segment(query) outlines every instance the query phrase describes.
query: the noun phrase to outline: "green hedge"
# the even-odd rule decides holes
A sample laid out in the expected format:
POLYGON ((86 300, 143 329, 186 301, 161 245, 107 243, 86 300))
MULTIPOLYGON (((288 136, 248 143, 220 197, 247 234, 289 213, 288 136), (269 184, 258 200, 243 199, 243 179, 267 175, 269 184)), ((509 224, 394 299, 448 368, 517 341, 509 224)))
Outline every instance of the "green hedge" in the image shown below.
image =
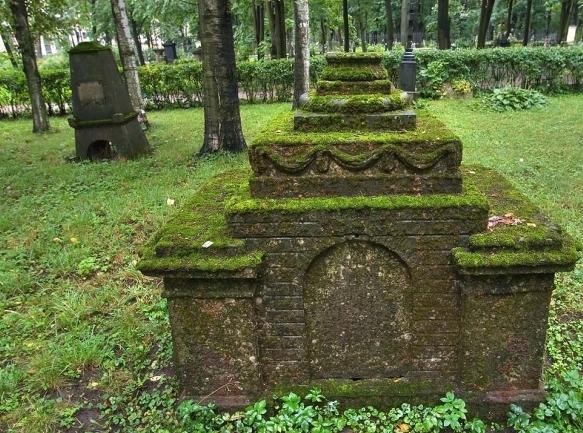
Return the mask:
MULTIPOLYGON (((444 83, 462 79, 469 81, 475 89, 485 90, 509 85, 549 92, 567 89, 583 90, 583 47, 553 48, 536 47, 528 48, 517 47, 513 48, 439 50, 431 49, 416 50, 418 65, 418 87, 424 96, 436 96, 444 83)), ((170 107, 192 107, 202 102, 202 68, 200 62, 192 60, 183 60, 170 65, 154 63, 139 68, 139 72, 148 110, 170 107)), ((268 102, 289 100, 292 94, 293 80, 293 59, 288 59, 237 62, 241 96, 249 102, 268 102)), ((0 74, 0 116, 17 116, 29 111, 27 89, 23 74, 19 71, 3 69, 0 74)), ((48 111, 52 114, 66 114, 71 96, 69 86, 69 71, 61 67, 51 66, 41 68, 45 97, 50 106, 48 111)), ((390 78, 397 83, 401 51, 395 50, 384 54, 383 62, 389 71, 390 78)), ((311 74, 314 80, 318 77, 326 63, 322 56, 312 57, 311 74)))

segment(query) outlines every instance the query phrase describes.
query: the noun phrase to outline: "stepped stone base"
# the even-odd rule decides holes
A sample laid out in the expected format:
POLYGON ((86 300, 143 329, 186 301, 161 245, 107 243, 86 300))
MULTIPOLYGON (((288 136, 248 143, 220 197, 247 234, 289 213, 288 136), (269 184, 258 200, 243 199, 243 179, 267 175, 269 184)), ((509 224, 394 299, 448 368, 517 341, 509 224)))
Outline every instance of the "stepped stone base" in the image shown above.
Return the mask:
POLYGON ((251 178, 249 182, 252 195, 259 198, 280 198, 338 196, 369 196, 395 194, 447 194, 460 193, 462 189, 462 181, 460 173, 453 174, 403 175, 355 175, 351 176, 317 175, 312 176, 306 175, 281 177, 259 176, 251 178))
POLYGON ((296 131, 355 130, 383 130, 393 131, 410 130, 415 129, 416 123, 416 114, 412 111, 397 111, 382 113, 349 114, 339 113, 319 113, 299 111, 294 115, 294 127, 296 131))

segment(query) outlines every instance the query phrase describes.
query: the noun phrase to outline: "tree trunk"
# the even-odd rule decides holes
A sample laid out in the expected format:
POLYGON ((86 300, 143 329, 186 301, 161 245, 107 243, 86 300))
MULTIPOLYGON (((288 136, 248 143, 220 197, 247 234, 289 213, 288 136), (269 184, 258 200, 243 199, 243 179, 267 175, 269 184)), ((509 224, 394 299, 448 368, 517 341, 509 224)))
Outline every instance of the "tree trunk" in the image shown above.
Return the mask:
POLYGON ((261 1, 258 5, 254 3, 253 7, 254 23, 255 35, 255 39, 257 50, 257 55, 258 59, 262 58, 263 54, 260 50, 260 46, 264 39, 264 26, 265 16, 264 5, 261 1))
POLYGON ((139 27, 136 21, 132 17, 131 21, 132 39, 133 39, 135 48, 139 63, 141 66, 145 65, 145 60, 142 46, 140 36, 140 32, 139 27))
POLYGON ((301 95, 308 92, 310 76, 309 75, 310 60, 309 41, 309 11, 308 0, 294 0, 295 47, 294 52, 295 56, 294 65, 294 87, 293 108, 299 107, 299 102, 301 95))
POLYGON ((523 46, 527 46, 529 41, 530 31, 531 18, 532 8, 532 0, 527 0, 527 3, 525 15, 525 25, 523 41, 523 46))
POLYGON ((450 38, 450 30, 449 7, 449 0, 438 0, 438 41, 439 49, 448 49, 451 47, 450 38))
POLYGON ((133 109, 137 112, 143 113, 143 106, 140 84, 136 63, 136 50, 134 45, 128 17, 125 4, 125 0, 111 0, 113 16, 116 28, 117 41, 125 79, 133 109))
POLYGON ((494 5, 495 0, 482 0, 481 7, 479 25, 478 33, 477 48, 484 48, 485 46, 486 38, 494 5))
POLYGON ((235 52, 234 48, 232 18, 229 0, 198 0, 199 24, 199 34, 201 45, 203 72, 204 111, 205 130, 203 146, 200 151, 200 155, 222 151, 236 152, 244 150, 246 146, 242 131, 239 107, 238 86, 236 74, 235 52))
POLYGON ((348 5, 347 0, 343 0, 343 22, 344 44, 344 50, 345 52, 349 52, 350 48, 349 39, 349 24, 348 9, 348 5))
POLYGON ((513 5, 513 1, 515 0, 508 0, 507 17, 506 21, 505 38, 508 39, 511 32, 513 5))
POLYGON ((573 0, 563 0, 561 3, 561 13, 560 18, 559 31, 558 36, 559 42, 565 42, 567 37, 569 24, 570 24, 570 20, 575 1, 573 0))
POLYGON ((33 121, 33 132, 41 132, 48 131, 50 127, 47 114, 47 109, 44 98, 42 94, 42 87, 41 78, 38 69, 34 45, 29 27, 27 6, 25 0, 10 0, 9 4, 14 22, 14 30, 22 60, 23 68, 26 78, 31 102, 33 121))
POLYGON ((322 50, 321 51, 323 55, 327 50, 327 27, 325 22, 323 18, 320 21, 321 41, 322 50))
POLYGON ((385 30, 385 47, 389 50, 393 48, 394 42, 394 27, 392 11, 392 0, 385 0, 385 17, 386 21, 385 30))
POLYGON ((402 0, 401 9, 401 21, 400 25, 401 41, 402 45, 406 48, 409 47, 409 22, 410 4, 410 0, 402 0))
POLYGON ((19 67, 12 45, 12 38, 11 31, 8 26, 0 22, 0 38, 3 42, 6 50, 7 55, 9 58, 11 65, 15 68, 19 67))
POLYGON ((285 18, 284 0, 270 0, 268 3, 268 14, 270 26, 271 40, 271 52, 272 58, 286 58, 286 41, 285 18))

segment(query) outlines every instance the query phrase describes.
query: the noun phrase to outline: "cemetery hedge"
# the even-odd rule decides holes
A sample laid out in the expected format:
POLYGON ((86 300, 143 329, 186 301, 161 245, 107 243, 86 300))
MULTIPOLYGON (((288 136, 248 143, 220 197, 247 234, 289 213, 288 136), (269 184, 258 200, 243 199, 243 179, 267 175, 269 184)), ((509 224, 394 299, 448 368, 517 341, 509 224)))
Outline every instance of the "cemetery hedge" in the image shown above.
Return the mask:
MULTIPOLYGON (((475 90, 485 90, 509 85, 547 92, 583 89, 583 47, 527 47, 509 48, 440 50, 434 49, 421 49, 416 51, 418 63, 418 82, 423 96, 430 97, 438 96, 444 84, 465 81, 475 90)), ((173 64, 153 63, 140 67, 139 71, 144 95, 149 109, 196 106, 202 100, 202 67, 200 62, 195 60, 180 60, 173 64)), ((285 101, 291 98, 293 83, 293 59, 278 59, 276 60, 246 61, 238 62, 238 74, 242 96, 249 102, 266 102, 285 101)), ((23 72, 7 69, 0 74, 0 117, 14 117, 28 113, 28 97, 23 72)), ((66 114, 71 95, 67 68, 52 65, 47 67, 41 67, 45 96, 49 104, 49 114, 66 114)), ((393 50, 383 54, 383 63, 388 70, 390 79, 397 83, 399 66, 402 50, 393 50)), ((323 56, 317 55, 312 58, 312 79, 318 77, 322 72, 326 62, 323 56)))

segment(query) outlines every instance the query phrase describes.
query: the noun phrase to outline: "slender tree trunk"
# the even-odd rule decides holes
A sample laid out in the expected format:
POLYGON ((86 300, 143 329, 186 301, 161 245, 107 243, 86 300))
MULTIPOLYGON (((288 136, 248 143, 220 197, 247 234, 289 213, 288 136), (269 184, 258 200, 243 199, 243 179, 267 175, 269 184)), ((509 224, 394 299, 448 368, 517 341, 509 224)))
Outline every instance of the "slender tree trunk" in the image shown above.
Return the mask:
POLYGON ((117 41, 125 79, 132 105, 135 111, 143 113, 143 106, 140 84, 136 63, 136 50, 133 41, 132 34, 124 0, 111 0, 112 10, 116 28, 117 41))
POLYGON ((11 64, 15 68, 19 67, 12 45, 12 38, 11 31, 8 26, 0 22, 0 38, 3 42, 8 56, 11 64))
POLYGON ((308 92, 310 80, 309 72, 310 62, 309 39, 309 11, 308 0, 294 0, 294 13, 295 35, 294 33, 295 45, 294 52, 295 56, 294 65, 294 87, 293 108, 299 107, 299 102, 301 95, 308 92))
POLYGON ((323 18, 320 21, 321 41, 322 50, 321 51, 323 55, 327 50, 327 28, 326 23, 323 18))
POLYGON ((136 21, 132 18, 130 21, 131 25, 132 35, 132 40, 133 38, 135 48, 139 63, 141 66, 145 65, 145 60, 142 46, 140 36, 140 32, 139 27, 136 21))
POLYGON ((97 0, 89 0, 90 5, 90 9, 91 31, 91 39, 93 40, 97 40, 97 29, 96 8, 96 4, 97 0))
POLYGON ((348 2, 347 0, 343 0, 343 22, 344 44, 344 50, 345 52, 349 52, 350 48, 349 37, 349 25, 348 6, 348 2))
POLYGON ((264 31, 265 11, 264 4, 261 2, 253 5, 254 24, 255 34, 255 38, 257 50, 257 55, 258 59, 263 57, 263 53, 260 50, 260 46, 264 39, 264 31))
POLYGON ((22 60, 23 68, 26 78, 31 102, 33 121, 33 132, 41 132, 48 131, 50 127, 47 114, 47 109, 44 98, 42 94, 42 84, 36 60, 35 50, 29 26, 27 6, 25 0, 10 0, 9 4, 14 22, 14 28, 15 34, 22 60))
POLYGON ((407 48, 409 45, 409 22, 410 4, 410 0, 402 0, 401 7, 401 21, 400 25, 401 41, 402 45, 407 48))
POLYGON ((530 31, 531 20, 532 8, 532 0, 527 0, 527 3, 525 15, 525 25, 523 41, 523 46, 527 46, 529 41, 530 31))
POLYGON ((284 0, 270 0, 268 3, 268 16, 270 25, 271 41, 271 52, 272 58, 286 58, 286 41, 285 18, 284 0))
POLYGON ((449 0, 438 0, 438 43, 439 49, 448 49, 451 47, 450 40, 450 30, 449 7, 449 0))
POLYGON ((575 1, 576 0, 563 0, 561 3, 561 11, 558 38, 559 36, 559 42, 565 42, 567 37, 569 24, 575 1))
POLYGON ((385 30, 385 47, 389 50, 393 48, 394 42, 394 25, 392 11, 392 0, 385 0, 385 17, 386 21, 385 30))
POLYGON ((241 126, 233 33, 232 18, 229 0, 198 0, 199 24, 199 34, 202 52, 204 107, 205 130, 203 146, 200 151, 200 155, 221 151, 238 152, 246 148, 241 126))
POLYGON ((507 16, 506 23, 505 34, 505 38, 508 39, 511 32, 512 20, 513 4, 514 0, 508 0, 507 16))
POLYGON ((478 35, 477 48, 484 48, 485 46, 486 38, 494 5, 495 0, 482 0, 479 24, 478 35))

